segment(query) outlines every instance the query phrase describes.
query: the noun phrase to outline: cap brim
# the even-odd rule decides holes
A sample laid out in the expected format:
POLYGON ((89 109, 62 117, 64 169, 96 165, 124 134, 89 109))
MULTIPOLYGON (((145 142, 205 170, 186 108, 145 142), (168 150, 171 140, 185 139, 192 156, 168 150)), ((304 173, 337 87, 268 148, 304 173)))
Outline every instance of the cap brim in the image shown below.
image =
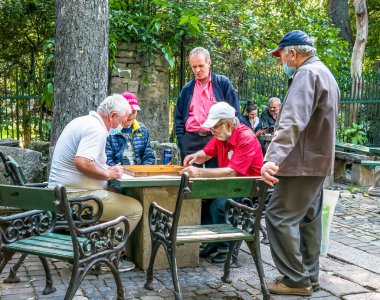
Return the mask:
POLYGON ((141 109, 138 105, 131 105, 132 109, 138 111, 142 110, 141 109))
POLYGON ((277 56, 275 57, 280 57, 279 51, 283 48, 281 47, 277 47, 277 48, 269 52, 268 55, 277 56))
POLYGON ((201 125, 201 127, 210 129, 211 128, 215 126, 218 122, 221 119, 217 118, 219 119, 207 119, 204 124, 201 125))

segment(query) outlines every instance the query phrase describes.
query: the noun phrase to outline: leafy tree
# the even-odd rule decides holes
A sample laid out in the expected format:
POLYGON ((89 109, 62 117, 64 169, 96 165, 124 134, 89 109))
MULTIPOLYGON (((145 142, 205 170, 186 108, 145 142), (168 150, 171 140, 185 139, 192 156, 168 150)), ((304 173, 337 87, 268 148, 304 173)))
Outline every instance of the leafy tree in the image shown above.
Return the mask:
POLYGON ((0 0, 0 64, 6 63, 9 65, 29 66, 34 63, 40 54, 44 43, 46 39, 54 37, 54 1, 50 0, 0 0))

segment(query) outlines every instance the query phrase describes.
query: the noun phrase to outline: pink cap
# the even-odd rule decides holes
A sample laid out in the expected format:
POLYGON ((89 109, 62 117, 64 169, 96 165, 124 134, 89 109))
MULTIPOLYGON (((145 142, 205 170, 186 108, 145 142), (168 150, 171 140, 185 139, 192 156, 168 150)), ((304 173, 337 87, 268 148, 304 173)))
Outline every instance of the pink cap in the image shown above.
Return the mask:
POLYGON ((125 92, 121 94, 129 103, 131 106, 132 110, 141 110, 137 96, 133 93, 129 92, 125 92))

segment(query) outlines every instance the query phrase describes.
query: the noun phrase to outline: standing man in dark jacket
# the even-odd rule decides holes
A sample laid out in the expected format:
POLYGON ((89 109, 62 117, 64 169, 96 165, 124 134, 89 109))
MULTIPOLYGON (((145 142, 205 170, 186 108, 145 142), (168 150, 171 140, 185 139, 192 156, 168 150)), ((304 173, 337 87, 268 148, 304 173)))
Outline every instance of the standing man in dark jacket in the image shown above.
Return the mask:
POLYGON ((271 185, 276 184, 266 211, 266 223, 272 256, 277 268, 282 275, 277 278, 277 282, 268 285, 269 291, 276 294, 282 294, 310 296, 313 290, 318 289, 319 269, 319 259, 321 240, 321 220, 323 183, 326 176, 331 175, 333 171, 339 92, 337 82, 329 70, 317 57, 313 42, 304 31, 295 30, 286 34, 280 42, 279 47, 270 53, 281 58, 279 62, 288 76, 293 78, 287 94, 282 104, 282 108, 276 122, 274 136, 267 150, 261 172, 264 181, 271 185))
MULTIPOLYGON (((207 49, 200 47, 196 47, 189 53, 189 63, 195 77, 184 86, 180 94, 175 111, 175 123, 177 140, 181 153, 182 162, 184 157, 203 149, 204 147, 212 137, 212 132, 208 129, 200 127, 206 121, 209 110, 215 103, 222 101, 226 102, 236 109, 236 114, 243 123, 248 125, 241 115, 237 94, 231 83, 227 77, 220 75, 214 74, 210 72, 211 60, 210 55, 207 49)), ((218 168, 216 157, 204 163, 205 167, 218 168)))

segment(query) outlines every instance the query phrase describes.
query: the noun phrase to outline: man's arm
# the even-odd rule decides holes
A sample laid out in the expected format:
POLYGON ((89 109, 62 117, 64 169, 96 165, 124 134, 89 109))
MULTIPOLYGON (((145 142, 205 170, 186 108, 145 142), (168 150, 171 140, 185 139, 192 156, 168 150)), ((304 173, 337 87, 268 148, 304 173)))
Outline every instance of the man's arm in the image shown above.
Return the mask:
POLYGON ((238 174, 237 173, 236 171, 228 167, 222 168, 200 168, 192 166, 190 166, 185 168, 179 173, 183 174, 182 173, 186 172, 191 176, 189 177, 198 178, 207 178, 228 177, 234 177, 238 174))
POLYGON ((85 175, 91 178, 99 180, 111 180, 119 178, 123 175, 123 169, 120 165, 110 166, 109 165, 107 169, 105 169, 100 166, 94 161, 87 158, 76 156, 74 162, 76 168, 85 175))
POLYGON ((213 157, 208 155, 202 150, 200 150, 193 154, 188 155, 184 158, 184 162, 183 164, 185 167, 190 166, 195 163, 198 164, 202 164, 212 158, 213 157))

